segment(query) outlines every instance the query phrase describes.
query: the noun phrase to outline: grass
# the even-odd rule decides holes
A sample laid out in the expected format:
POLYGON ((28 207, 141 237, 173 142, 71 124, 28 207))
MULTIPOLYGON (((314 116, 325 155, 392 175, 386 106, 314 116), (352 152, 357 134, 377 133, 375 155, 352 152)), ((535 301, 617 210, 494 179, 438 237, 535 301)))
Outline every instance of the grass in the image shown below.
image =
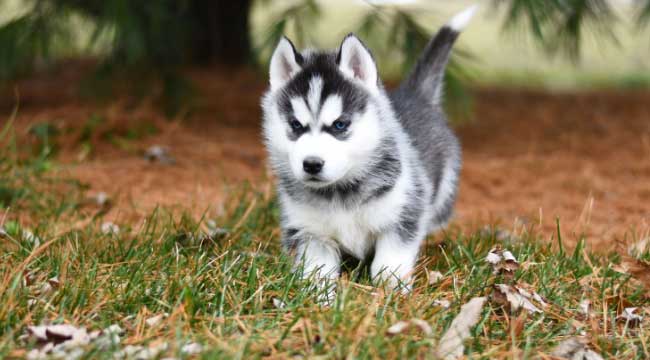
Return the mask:
POLYGON ((0 177, 8 190, 30 194, 5 198, 0 220, 6 233, 0 239, 0 358, 21 358, 40 344, 22 336, 30 324, 66 323, 96 331, 117 323, 125 333, 106 347, 93 343, 83 347, 82 358, 112 358, 130 345, 169 344, 159 356, 191 357, 180 349, 191 341, 202 344, 204 351, 193 356, 203 358, 313 357, 334 358, 432 358, 436 344, 463 304, 475 296, 492 296, 494 283, 528 284, 551 304, 540 314, 512 311, 491 299, 465 345, 465 354, 471 358, 528 358, 547 354, 561 341, 578 335, 587 339, 592 349, 607 358, 649 358, 650 328, 647 320, 636 327, 616 319, 625 307, 637 306, 648 311, 648 291, 617 265, 622 261, 617 254, 601 255, 587 253, 581 241, 574 250, 553 246, 531 234, 504 237, 491 230, 468 235, 455 230, 429 239, 422 253, 412 294, 405 297, 376 286, 363 273, 351 282, 349 273, 340 281, 337 300, 331 307, 319 307, 307 280, 302 280, 279 248, 278 209, 273 195, 242 187, 221 219, 208 219, 173 213, 161 208, 139 223, 121 223, 119 234, 102 231, 102 215, 83 211, 83 186, 70 188, 50 187, 52 181, 75 184, 74 180, 51 179, 56 163, 41 153, 24 157, 7 124, 0 144, 15 144, 1 147, 0 177), (495 244, 511 250, 521 265, 512 276, 495 274, 484 258, 495 244), (429 335, 414 331, 387 337, 386 331, 394 322, 416 318, 426 321, 434 331, 429 335), (438 270, 445 276, 438 283, 428 284, 428 270, 438 270), (585 299, 591 302, 591 316, 584 316, 579 307, 585 299), (215 225, 229 230, 227 234, 205 235, 215 225), (160 314, 167 314, 158 324, 148 325, 146 320, 160 314), (449 300, 448 310, 436 304, 436 300, 449 300), (28 230, 41 240, 36 243, 28 230))

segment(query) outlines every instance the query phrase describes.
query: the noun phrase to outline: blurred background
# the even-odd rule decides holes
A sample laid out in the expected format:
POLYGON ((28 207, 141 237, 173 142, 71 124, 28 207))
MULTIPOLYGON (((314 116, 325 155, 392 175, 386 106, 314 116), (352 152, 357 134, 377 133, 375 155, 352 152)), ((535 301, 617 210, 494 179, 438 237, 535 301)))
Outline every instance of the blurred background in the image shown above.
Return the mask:
POLYGON ((288 35, 298 47, 336 48, 345 34, 355 31, 373 51, 387 87, 396 86, 435 31, 455 13, 478 1, 481 10, 459 39, 447 72, 445 105, 463 144, 465 161, 456 218, 452 228, 467 232, 493 225, 512 232, 536 230, 551 238, 559 231, 573 241, 586 234, 590 246, 607 250, 648 235, 650 210, 650 0, 550 0, 435 1, 249 0, 169 0, 147 1, 109 0, 3 0, 0 6, 0 118, 5 135, 10 123, 13 136, 0 136, 5 151, 1 161, 26 164, 19 173, 6 171, 0 183, 0 205, 13 208, 22 221, 32 221, 26 203, 46 207, 48 200, 29 191, 34 174, 56 174, 72 181, 51 186, 68 188, 71 205, 85 211, 73 197, 78 191, 109 199, 111 204, 100 215, 119 223, 141 219, 157 206, 219 215, 243 186, 270 193, 272 189, 260 135, 259 99, 266 87, 268 58, 281 35, 288 35))

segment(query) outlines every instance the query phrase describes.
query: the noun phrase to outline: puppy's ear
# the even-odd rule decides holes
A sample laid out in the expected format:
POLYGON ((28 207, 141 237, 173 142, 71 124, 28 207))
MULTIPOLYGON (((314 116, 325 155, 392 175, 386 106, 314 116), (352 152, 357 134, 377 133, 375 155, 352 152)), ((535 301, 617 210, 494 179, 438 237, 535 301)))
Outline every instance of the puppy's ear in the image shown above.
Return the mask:
POLYGON ((270 63, 270 79, 269 77, 271 89, 273 91, 281 87, 293 77, 301 68, 300 64, 303 62, 302 56, 296 51, 294 46, 288 38, 282 37, 273 54, 270 63))
POLYGON ((376 64, 370 52, 361 41, 353 34, 349 34, 344 39, 340 47, 339 53, 337 58, 337 62, 342 73, 351 78, 359 81, 369 88, 374 90, 378 87, 377 83, 378 77, 376 64))

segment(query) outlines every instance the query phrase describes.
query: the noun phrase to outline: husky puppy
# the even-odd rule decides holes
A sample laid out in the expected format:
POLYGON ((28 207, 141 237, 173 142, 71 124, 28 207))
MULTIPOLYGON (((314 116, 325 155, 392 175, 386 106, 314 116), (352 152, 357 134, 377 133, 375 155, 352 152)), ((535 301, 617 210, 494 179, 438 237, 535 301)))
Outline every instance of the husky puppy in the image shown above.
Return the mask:
POLYGON ((370 275, 395 287, 408 283, 422 242, 428 234, 445 226, 451 215, 456 196, 461 159, 459 142, 450 129, 440 104, 444 71, 454 42, 475 11, 472 7, 455 16, 429 43, 414 69, 398 89, 390 93, 385 90, 378 76, 376 64, 370 52, 356 36, 349 34, 335 52, 307 51, 299 52, 286 37, 279 42, 270 61, 270 87, 263 98, 263 131, 271 167, 277 179, 277 188, 281 210, 282 241, 284 248, 295 255, 297 266, 303 265, 304 275, 316 275, 321 281, 339 277, 342 255, 364 260, 372 257, 370 275))

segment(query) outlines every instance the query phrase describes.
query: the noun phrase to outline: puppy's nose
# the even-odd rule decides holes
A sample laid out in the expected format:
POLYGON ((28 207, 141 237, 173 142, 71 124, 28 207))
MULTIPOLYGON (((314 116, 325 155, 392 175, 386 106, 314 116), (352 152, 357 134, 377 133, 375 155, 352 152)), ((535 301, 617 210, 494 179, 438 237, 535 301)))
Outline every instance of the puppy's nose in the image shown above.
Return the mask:
POLYGON ((313 175, 315 175, 319 173, 322 169, 324 164, 323 160, 317 157, 313 156, 308 156, 310 157, 305 158, 303 162, 303 170, 307 173, 313 175))

